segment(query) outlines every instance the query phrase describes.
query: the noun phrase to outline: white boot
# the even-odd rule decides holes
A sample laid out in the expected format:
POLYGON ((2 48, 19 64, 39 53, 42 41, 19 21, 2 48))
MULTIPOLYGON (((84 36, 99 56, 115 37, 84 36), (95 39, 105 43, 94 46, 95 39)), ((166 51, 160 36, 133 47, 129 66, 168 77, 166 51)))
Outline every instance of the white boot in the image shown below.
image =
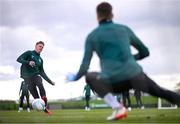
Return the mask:
POLYGON ((28 112, 30 112, 30 108, 28 106, 27 111, 28 112))
POLYGON ((112 115, 108 116, 107 119, 108 121, 121 119, 126 117, 128 114, 128 113, 125 107, 121 108, 123 109, 118 108, 114 109, 112 113, 112 115))
POLYGON ((21 107, 20 107, 19 108, 18 112, 20 112, 24 109, 21 107))
POLYGON ((144 109, 144 106, 141 106, 141 109, 144 109))
POLYGON ((130 107, 128 107, 128 111, 131 111, 133 109, 130 107))

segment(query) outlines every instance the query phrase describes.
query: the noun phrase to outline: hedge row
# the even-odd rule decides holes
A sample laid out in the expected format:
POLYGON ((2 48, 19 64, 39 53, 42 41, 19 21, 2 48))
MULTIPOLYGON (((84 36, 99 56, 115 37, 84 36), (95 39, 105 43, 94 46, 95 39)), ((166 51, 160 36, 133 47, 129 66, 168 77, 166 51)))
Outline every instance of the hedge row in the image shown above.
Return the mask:
MULTIPOLYGON (((49 107, 52 109, 61 109, 61 108, 65 109, 84 108, 85 106, 85 100, 81 100, 73 101, 75 100, 70 100, 68 101, 61 101, 53 102, 49 102, 49 107)), ((14 101, 0 101, 0 110, 17 110, 19 106, 19 104, 18 104, 14 101)), ((143 96, 142 99, 143 103, 145 106, 146 107, 157 107, 157 101, 158 101, 156 97, 148 96, 143 96)), ((105 104, 103 100, 90 100, 90 105, 101 104, 105 104)), ((136 107, 136 101, 134 96, 131 96, 131 101, 132 107, 136 107)), ((163 99, 163 104, 167 104, 168 102, 164 100, 163 99)), ((26 104, 24 104, 24 108, 26 108, 26 104)))

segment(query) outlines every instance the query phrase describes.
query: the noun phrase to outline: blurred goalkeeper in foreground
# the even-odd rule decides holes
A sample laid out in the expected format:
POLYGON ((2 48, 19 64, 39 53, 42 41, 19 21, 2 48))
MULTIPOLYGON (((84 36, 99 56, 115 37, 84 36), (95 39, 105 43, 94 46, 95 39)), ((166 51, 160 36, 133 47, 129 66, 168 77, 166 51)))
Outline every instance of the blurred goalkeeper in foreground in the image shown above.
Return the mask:
POLYGON ((112 93, 120 93, 123 91, 133 88, 151 94, 151 95, 163 98, 175 104, 180 105, 180 95, 177 94, 168 90, 164 89, 159 86, 144 73, 140 65, 135 60, 140 60, 148 56, 149 56, 149 52, 147 48, 133 32, 130 28, 124 25, 114 23, 112 20, 113 16, 112 10, 112 6, 107 2, 103 2, 98 5, 96 10, 97 14, 97 19, 100 25, 92 31, 88 36, 86 40, 85 47, 84 57, 81 65, 79 70, 77 74, 70 73, 66 77, 68 81, 75 81, 79 79, 84 75, 86 76, 86 81, 90 86, 92 90, 96 92, 99 96, 103 98, 105 102, 111 106, 113 110, 112 115, 108 116, 106 120, 114 120, 121 119, 127 116, 127 112, 126 108, 115 99, 112 93), (89 67, 93 52, 96 52, 100 60, 101 72, 87 72, 89 67), (135 55, 132 55, 130 49, 131 44, 139 52, 135 55))

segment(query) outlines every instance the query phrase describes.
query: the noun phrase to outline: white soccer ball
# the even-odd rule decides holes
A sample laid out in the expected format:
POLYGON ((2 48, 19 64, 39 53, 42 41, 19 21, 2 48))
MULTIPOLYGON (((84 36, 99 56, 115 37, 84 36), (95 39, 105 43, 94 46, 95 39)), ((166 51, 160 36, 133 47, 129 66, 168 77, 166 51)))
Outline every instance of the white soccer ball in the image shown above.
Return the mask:
POLYGON ((45 104, 44 100, 40 99, 42 98, 36 98, 38 99, 34 99, 32 103, 32 107, 35 111, 36 110, 40 111, 45 109, 45 104))

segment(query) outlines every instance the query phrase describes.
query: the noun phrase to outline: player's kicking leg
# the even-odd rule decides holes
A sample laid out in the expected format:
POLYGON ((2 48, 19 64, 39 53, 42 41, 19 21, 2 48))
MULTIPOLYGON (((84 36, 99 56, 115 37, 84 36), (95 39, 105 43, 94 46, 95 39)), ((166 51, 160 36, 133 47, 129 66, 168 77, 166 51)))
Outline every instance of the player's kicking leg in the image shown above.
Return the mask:
POLYGON ((48 114, 48 115, 52 115, 53 113, 48 109, 47 98, 48 97, 44 96, 41 98, 43 99, 45 103, 45 107, 44 112, 48 114))
POLYGON ((116 120, 126 118, 128 114, 128 112, 126 108, 116 100, 116 98, 110 93, 108 93, 108 94, 104 96, 104 101, 109 105, 112 107, 113 111, 111 115, 107 117, 107 120, 111 121, 112 120, 116 120))
POLYGON ((38 77, 35 77, 34 81, 36 84, 36 85, 39 89, 41 98, 43 99, 45 103, 45 107, 44 112, 48 114, 48 115, 52 115, 53 114, 48 108, 47 100, 46 93, 45 89, 42 82, 42 78, 40 76, 36 76, 38 77))

